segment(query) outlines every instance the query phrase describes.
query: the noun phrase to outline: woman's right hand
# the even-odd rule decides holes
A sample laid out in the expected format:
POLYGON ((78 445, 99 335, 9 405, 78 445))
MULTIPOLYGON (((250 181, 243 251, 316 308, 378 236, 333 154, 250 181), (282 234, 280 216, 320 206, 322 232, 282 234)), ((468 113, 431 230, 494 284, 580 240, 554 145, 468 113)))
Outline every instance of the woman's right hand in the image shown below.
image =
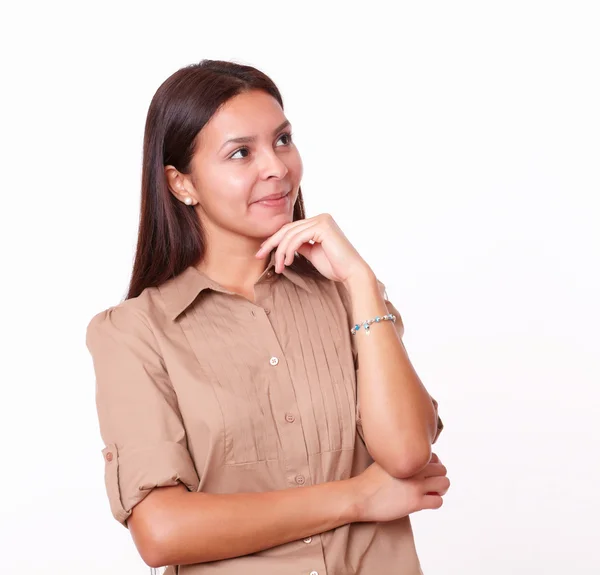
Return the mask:
POLYGON ((409 478, 399 479, 393 477, 375 462, 359 475, 355 477, 358 487, 357 521, 365 522, 388 521, 397 519, 423 509, 437 509, 441 507, 443 502, 442 497, 447 491, 450 485, 446 468, 440 461, 435 453, 425 468, 415 475, 409 478))

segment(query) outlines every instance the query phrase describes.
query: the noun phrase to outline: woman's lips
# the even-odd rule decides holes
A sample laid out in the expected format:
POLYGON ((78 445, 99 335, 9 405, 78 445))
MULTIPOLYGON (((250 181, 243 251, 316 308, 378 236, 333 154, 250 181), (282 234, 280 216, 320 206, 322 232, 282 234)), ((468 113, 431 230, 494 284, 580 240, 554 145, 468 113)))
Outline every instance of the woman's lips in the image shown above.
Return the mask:
POLYGON ((267 207, 277 207, 282 206, 286 204, 288 200, 289 193, 275 199, 268 199, 260 200, 253 203, 267 207))

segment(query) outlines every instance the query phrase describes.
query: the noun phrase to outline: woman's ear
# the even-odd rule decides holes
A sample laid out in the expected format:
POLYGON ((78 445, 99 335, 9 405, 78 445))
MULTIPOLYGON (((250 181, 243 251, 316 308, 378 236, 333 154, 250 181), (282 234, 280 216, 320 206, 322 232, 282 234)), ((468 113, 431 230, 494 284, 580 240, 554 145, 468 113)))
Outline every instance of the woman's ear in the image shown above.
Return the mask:
POLYGON ((186 180, 185 176, 178 171, 173 165, 168 165, 164 167, 167 184, 170 192, 180 201, 189 205, 197 203, 196 199, 191 192, 186 188, 190 185, 186 180))

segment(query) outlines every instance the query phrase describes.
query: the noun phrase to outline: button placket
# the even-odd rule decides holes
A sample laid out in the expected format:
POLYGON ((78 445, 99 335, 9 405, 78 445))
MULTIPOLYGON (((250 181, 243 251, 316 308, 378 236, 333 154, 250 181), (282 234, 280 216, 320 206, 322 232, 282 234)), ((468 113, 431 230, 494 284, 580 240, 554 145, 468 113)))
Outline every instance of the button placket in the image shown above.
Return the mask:
MULTIPOLYGON (((271 294, 271 282, 260 282, 254 285, 255 298, 253 303, 256 307, 255 314, 262 317, 268 316, 271 312, 272 303, 271 294)), ((265 279, 270 276, 265 275, 265 279)))
POLYGON ((256 284, 256 305, 263 308, 264 314, 258 308, 257 321, 262 321, 261 336, 265 351, 269 354, 269 363, 270 377, 276 385, 272 385, 271 402, 273 412, 279 414, 275 422, 278 428, 280 443, 283 456, 282 460, 289 487, 310 484, 308 477, 299 473, 308 469, 308 454, 302 425, 290 425, 297 420, 298 412, 297 393, 279 340, 274 326, 269 317, 273 315, 273 290, 277 288, 274 281, 256 284), (302 476, 299 483, 296 478, 302 476))

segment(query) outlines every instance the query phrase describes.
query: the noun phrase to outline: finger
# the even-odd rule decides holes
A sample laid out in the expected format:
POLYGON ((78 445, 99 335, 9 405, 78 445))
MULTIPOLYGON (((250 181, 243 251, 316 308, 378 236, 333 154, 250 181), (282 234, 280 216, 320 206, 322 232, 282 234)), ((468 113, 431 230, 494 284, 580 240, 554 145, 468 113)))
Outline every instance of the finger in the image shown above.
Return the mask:
POLYGON ((423 496, 422 500, 421 509, 439 509, 443 504, 443 500, 442 496, 434 494, 428 494, 423 496))
POLYGON ((303 226, 308 222, 312 222, 313 218, 306 218, 308 219, 299 220, 286 224, 280 228, 277 232, 265 240, 258 251, 256 256, 261 257, 268 253, 279 244, 281 240, 289 230, 293 229, 299 226, 303 226))
POLYGON ((288 232, 281 241, 278 246, 275 258, 275 268, 276 272, 281 272, 285 266, 291 264, 293 261, 296 248, 314 238, 317 230, 317 225, 313 223, 308 223, 304 226, 300 226, 288 232))
POLYGON ((283 226, 274 234, 265 240, 256 254, 256 257, 262 258, 279 245, 287 233, 296 227, 305 225, 306 220, 299 220, 299 221, 288 223, 283 226))
POLYGON ((296 224, 296 222, 291 222, 281 227, 276 233, 272 235, 264 241, 259 249, 255 255, 258 257, 263 257, 269 253, 272 249, 278 245, 280 240, 290 228, 291 224, 296 224))
POLYGON ((315 244, 305 243, 298 247, 296 251, 300 254, 306 258, 310 260, 312 251, 315 244))
POLYGON ((303 245, 312 249, 313 245, 317 242, 319 235, 318 228, 319 227, 313 224, 312 226, 300 229, 294 234, 289 236, 287 246, 282 250, 286 253, 284 261, 285 265, 291 265, 294 260, 296 252, 302 249, 303 245))
POLYGON ((440 463, 430 463, 416 476, 422 479, 429 477, 436 477, 448 474, 447 473, 447 469, 444 464, 440 463))
POLYGON ((424 480, 422 485, 424 493, 436 493, 440 495, 444 495, 448 490, 450 486, 450 480, 445 476, 441 476, 439 477, 434 477, 428 478, 424 480))

